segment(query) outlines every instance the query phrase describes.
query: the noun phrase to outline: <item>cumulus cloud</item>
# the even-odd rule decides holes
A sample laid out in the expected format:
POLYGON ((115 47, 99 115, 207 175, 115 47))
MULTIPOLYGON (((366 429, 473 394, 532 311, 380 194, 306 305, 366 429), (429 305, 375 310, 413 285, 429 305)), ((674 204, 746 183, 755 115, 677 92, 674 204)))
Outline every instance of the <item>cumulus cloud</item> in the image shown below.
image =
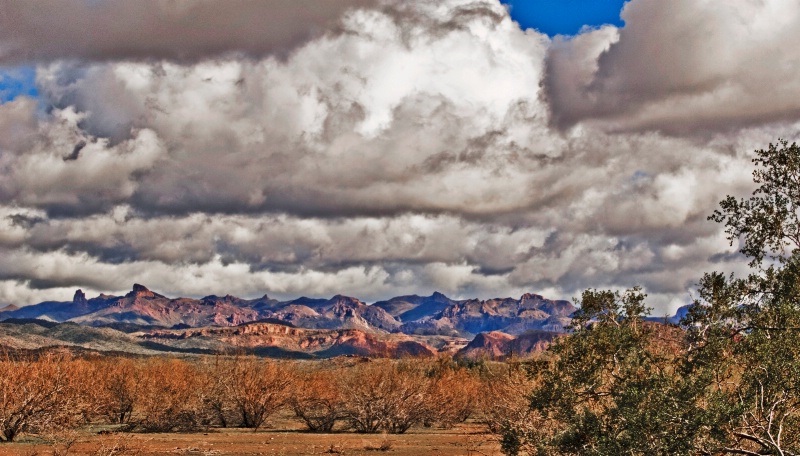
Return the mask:
POLYGON ((557 125, 567 127, 586 120, 613 129, 655 129, 673 133, 706 133, 710 129, 731 131, 741 127, 779 121, 793 122, 800 113, 800 87, 796 77, 800 52, 795 44, 800 38, 800 4, 791 0, 737 0, 724 2, 681 0, 666 2, 655 0, 635 0, 627 3, 621 14, 626 26, 618 30, 614 27, 588 32, 573 38, 558 38, 551 49, 546 83, 557 125))
MULTIPOLYGON (((129 62, 83 66, 58 61, 39 71, 40 90, 61 110, 75 109, 81 117, 78 122, 89 138, 78 138, 61 153, 67 155, 80 140, 88 143, 78 159, 65 164, 79 169, 83 159, 91 160, 93 138, 109 138, 115 148, 130 142, 133 132, 153 131, 166 147, 157 166, 139 174, 137 187, 129 196, 137 210, 161 214, 201 212, 288 212, 313 216, 376 215, 410 211, 495 213, 516 210, 521 190, 529 185, 528 169, 559 152, 547 130, 546 111, 538 97, 546 39, 538 34, 521 32, 506 15, 501 22, 476 14, 460 18, 469 3, 442 11, 431 4, 412 15, 360 9, 345 18, 341 35, 324 37, 297 50, 288 60, 213 60, 187 66, 170 62, 129 62), (457 20, 466 22, 458 27, 446 27, 457 20), (453 188, 459 188, 459 198, 453 198, 453 188)), ((109 193, 104 211, 119 202, 109 193)), ((503 6, 493 5, 495 14, 506 14, 503 6)), ((76 201, 76 211, 87 207, 76 201)))
MULTIPOLYGON (((703 270, 742 270, 742 261, 707 216, 726 194, 747 195, 750 190, 750 152, 781 136, 793 139, 800 131, 800 120, 778 104, 762 105, 763 117, 742 107, 746 98, 707 97, 719 87, 743 87, 752 101, 761 92, 789 107, 794 97, 767 94, 763 83, 790 92, 791 50, 758 54, 757 38, 768 44, 791 31, 760 35, 759 20, 745 29, 733 19, 744 14, 767 18, 779 2, 729 4, 715 13, 707 3, 631 1, 623 12, 627 26, 586 30, 575 37, 551 39, 533 30, 522 31, 496 0, 452 0, 423 2, 335 3, 297 36, 248 27, 190 42, 171 35, 157 46, 138 39, 128 47, 77 46, 73 54, 48 41, 36 50, 38 100, 21 97, 0 107, 0 300, 23 305, 79 286, 91 292, 123 292, 135 281, 170 295, 321 296, 344 293, 368 300, 439 290, 456 297, 514 296, 530 291, 567 299, 590 287, 645 286, 661 314, 685 302, 703 270), (733 45, 766 62, 785 62, 778 75, 749 75, 743 59, 733 45), (712 35, 685 33, 699 16, 712 35), (718 130, 714 112, 731 122, 718 130), (680 70, 697 64, 697 73, 680 70)), ((237 9, 228 2, 189 3, 151 2, 152 11, 117 2, 73 4, 85 14, 130 14, 160 30, 187 28, 190 16, 217 26, 231 16, 210 14, 221 7, 244 14, 265 6, 249 2, 237 9)), ((293 3, 274 3, 296 22, 293 3)), ((16 55, 0 33, 7 60, 16 55)), ((18 15, 28 6, 3 6, 18 15)))

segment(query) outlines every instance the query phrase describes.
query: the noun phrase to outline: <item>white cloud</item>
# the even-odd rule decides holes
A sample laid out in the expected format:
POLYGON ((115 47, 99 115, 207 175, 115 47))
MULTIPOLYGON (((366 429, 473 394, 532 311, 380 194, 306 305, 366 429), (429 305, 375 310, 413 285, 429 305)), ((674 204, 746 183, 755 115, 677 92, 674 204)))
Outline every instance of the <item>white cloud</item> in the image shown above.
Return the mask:
POLYGON ((793 121, 800 110, 800 85, 796 77, 800 51, 795 44, 800 38, 800 4, 791 0, 733 0, 722 3, 709 0, 635 0, 627 3, 622 13, 625 26, 616 32, 611 28, 582 35, 552 47, 548 77, 548 93, 557 102, 552 107, 561 125, 568 126, 583 121, 597 123, 611 129, 653 129, 676 133, 707 133, 709 129, 731 131, 744 126, 776 121, 793 121))
POLYGON ((443 292, 459 297, 515 296, 531 290, 556 298, 576 297, 583 288, 645 285, 662 312, 684 301, 704 270, 741 268, 717 226, 705 219, 725 195, 750 193, 750 152, 781 136, 793 139, 800 131, 792 75, 798 68, 791 46, 796 7, 773 0, 758 2, 739 0, 714 9, 710 2, 632 0, 625 9, 626 28, 604 27, 567 40, 521 31, 496 0, 409 2, 383 2, 376 8, 336 3, 336 26, 301 38, 266 36, 253 47, 231 38, 224 51, 207 44, 185 47, 186 59, 165 48, 82 48, 71 55, 52 42, 41 49, 37 74, 40 102, 21 97, 0 109, 0 227, 0 302, 31 299, 79 286, 94 292, 123 292, 135 281, 165 293, 197 296, 213 293, 291 296, 343 293, 374 301, 397 294, 443 292), (783 6, 785 12, 770 29, 767 25, 783 6), (754 71, 749 59, 772 71, 754 71))

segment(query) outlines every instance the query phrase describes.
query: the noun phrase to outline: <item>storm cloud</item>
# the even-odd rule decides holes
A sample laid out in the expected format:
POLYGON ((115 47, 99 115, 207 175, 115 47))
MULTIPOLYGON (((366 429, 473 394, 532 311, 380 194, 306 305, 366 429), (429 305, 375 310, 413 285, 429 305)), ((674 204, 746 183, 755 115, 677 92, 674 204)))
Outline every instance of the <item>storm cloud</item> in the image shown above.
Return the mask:
POLYGON ((626 26, 589 29, 574 37, 551 37, 519 27, 496 0, 450 0, 423 2, 325 2, 323 9, 299 2, 160 2, 45 2, 36 19, 24 4, 7 6, 0 19, 0 62, 36 62, 38 100, 20 97, 0 107, 0 300, 24 305, 40 299, 66 299, 77 286, 93 292, 123 292, 135 281, 166 294, 198 296, 214 293, 285 297, 349 294, 367 300, 438 290, 455 297, 515 296, 529 291, 567 300, 586 288, 644 285, 660 314, 686 302, 704 270, 744 271, 744 263, 716 225, 705 219, 726 194, 749 194, 752 151, 780 138, 795 139, 800 125, 792 73, 800 67, 791 43, 800 21, 789 2, 736 0, 716 9, 708 2, 632 0, 623 11, 626 26), (86 39, 90 24, 104 39, 86 39), (11 33, 2 21, 22 24, 11 33))

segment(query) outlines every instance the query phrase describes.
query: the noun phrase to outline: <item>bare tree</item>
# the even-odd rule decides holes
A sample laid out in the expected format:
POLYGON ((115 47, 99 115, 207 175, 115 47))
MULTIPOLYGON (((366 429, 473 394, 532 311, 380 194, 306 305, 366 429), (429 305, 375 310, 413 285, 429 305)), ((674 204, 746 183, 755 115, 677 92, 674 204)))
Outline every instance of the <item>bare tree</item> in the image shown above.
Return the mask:
POLYGON ((7 442, 13 441, 20 433, 27 432, 35 433, 74 427, 83 421, 93 405, 88 399, 90 390, 94 383, 90 365, 86 362, 71 360, 68 355, 57 355, 47 354, 35 361, 14 359, 6 355, 0 363, 0 438, 7 442))
POLYGON ((130 359, 121 358, 96 361, 97 371, 102 388, 94 393, 100 403, 101 412, 112 424, 126 424, 130 422, 140 387, 139 382, 143 367, 130 359))
POLYGON ((200 427, 199 412, 202 406, 200 375, 197 366, 175 359, 151 359, 141 367, 138 393, 135 400, 132 423, 139 429, 146 432, 165 432, 194 430, 200 427))
POLYGON ((290 401, 292 407, 297 417, 303 421, 309 430, 317 432, 330 432, 335 425, 336 421, 345 418, 345 407, 343 395, 335 383, 335 376, 341 374, 339 370, 308 369, 298 373, 298 378, 293 387, 294 392, 290 401))
POLYGON ((428 409, 424 406, 427 400, 430 380, 419 367, 413 363, 387 360, 377 360, 354 368, 340 377, 338 384, 345 401, 345 414, 350 426, 358 432, 373 433, 383 430, 393 433, 404 433, 412 426, 422 422, 428 409))
POLYGON ((202 380, 203 420, 208 424, 215 423, 225 428, 236 422, 237 416, 227 390, 231 375, 235 364, 229 357, 216 356, 212 359, 208 359, 201 365, 203 376, 202 380))
POLYGON ((261 360, 251 357, 234 359, 230 375, 225 383, 225 391, 241 421, 241 425, 257 431, 272 414, 287 404, 290 393, 290 387, 295 378, 287 363, 261 360))
POLYGON ((425 405, 427 413, 424 424, 429 425, 436 423, 445 428, 449 428, 468 419, 477 408, 480 389, 480 381, 468 369, 458 368, 450 368, 434 372, 429 385, 428 398, 425 405))

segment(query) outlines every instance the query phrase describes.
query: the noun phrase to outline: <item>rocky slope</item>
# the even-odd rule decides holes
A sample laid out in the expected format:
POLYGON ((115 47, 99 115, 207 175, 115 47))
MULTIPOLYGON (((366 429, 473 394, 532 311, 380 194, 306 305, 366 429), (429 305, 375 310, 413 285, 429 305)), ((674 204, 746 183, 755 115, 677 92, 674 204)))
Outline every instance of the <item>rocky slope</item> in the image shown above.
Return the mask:
POLYGON ((110 328, 102 328, 79 325, 73 322, 57 323, 43 320, 11 319, 0 323, 0 348, 16 350, 32 350, 50 347, 64 347, 110 353, 125 353, 141 355, 168 354, 254 354, 264 356, 300 359, 327 358, 344 355, 353 355, 373 357, 433 357, 440 351, 425 342, 402 334, 374 334, 355 329, 333 330, 305 329, 283 324, 255 322, 233 327, 208 327, 179 330, 175 329, 153 329, 139 332, 127 333, 110 328))
POLYGON ((320 299, 300 298, 289 302, 276 304, 273 308, 264 312, 263 317, 285 321, 299 327, 323 329, 359 329, 367 331, 373 331, 378 330, 388 332, 395 330, 400 326, 399 322, 382 308, 368 305, 352 297, 338 295, 328 300, 320 299))
POLYGON ((188 346, 197 341, 212 340, 218 341, 230 347, 240 348, 257 353, 281 353, 290 357, 299 357, 298 354, 306 354, 324 358, 343 355, 354 355, 380 357, 432 357, 438 352, 433 347, 402 334, 380 334, 370 333, 356 329, 343 329, 331 330, 298 328, 290 325, 282 324, 254 322, 235 327, 217 327, 195 328, 183 330, 156 330, 139 336, 144 339, 154 341, 165 345, 188 346))
POLYGON ((532 331, 516 336, 497 331, 485 333, 480 333, 465 347, 457 352, 456 356, 468 359, 504 359, 512 356, 516 357, 525 358, 545 351, 554 340, 564 334, 547 331, 532 331))
POLYGON ((421 319, 404 323, 400 330, 407 333, 442 334, 450 333, 467 335, 493 331, 501 331, 511 334, 521 334, 531 330, 542 330, 556 332, 563 332, 565 326, 569 324, 570 316, 576 309, 570 302, 561 300, 550 300, 534 294, 525 294, 518 300, 511 298, 483 300, 472 299, 461 301, 453 301, 439 312, 421 319))

